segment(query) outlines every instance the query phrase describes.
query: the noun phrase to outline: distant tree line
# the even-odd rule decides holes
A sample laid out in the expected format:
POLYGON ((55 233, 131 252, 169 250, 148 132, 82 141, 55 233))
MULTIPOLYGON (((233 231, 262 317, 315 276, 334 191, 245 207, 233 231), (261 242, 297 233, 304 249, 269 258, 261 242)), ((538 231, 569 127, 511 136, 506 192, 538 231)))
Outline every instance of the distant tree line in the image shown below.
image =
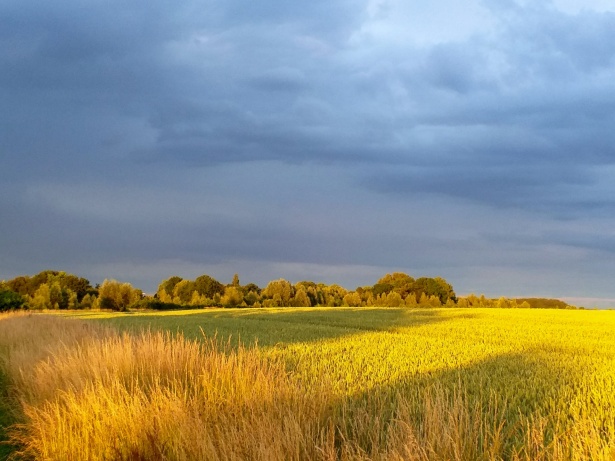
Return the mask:
POLYGON ((455 305, 456 298, 452 286, 440 277, 432 278, 423 277, 416 280, 406 274, 396 273, 386 275, 373 286, 360 287, 352 292, 336 284, 330 285, 308 281, 301 281, 294 284, 284 279, 273 280, 263 289, 254 284, 241 285, 237 273, 230 284, 224 285, 207 275, 203 275, 193 280, 188 280, 175 276, 163 281, 159 286, 155 298, 166 305, 171 304, 182 306, 207 307, 211 306, 226 307, 305 307, 326 306, 330 307, 347 306, 351 307, 372 306, 385 306, 392 307, 426 305, 434 306, 455 305))
POLYGON ((128 283, 123 283, 113 280, 106 280, 100 285, 93 287, 87 279, 59 271, 47 270, 33 276, 20 276, 10 280, 0 282, 0 311, 17 309, 22 308, 40 310, 45 309, 108 309, 122 311, 141 300, 143 296, 141 290, 134 288, 128 283))
POLYGON ((329 285, 310 281, 290 282, 284 279, 270 281, 264 289, 251 282, 242 286, 236 273, 230 284, 224 284, 205 273, 192 281, 175 275, 162 281, 154 295, 148 296, 128 283, 105 279, 101 285, 92 286, 87 279, 63 272, 48 270, 32 276, 20 276, 10 280, 0 282, 0 311, 19 309, 106 309, 118 311, 129 309, 151 309, 162 310, 186 308, 225 307, 341 307, 474 307, 523 308, 574 308, 560 300, 535 298, 513 299, 506 298, 492 299, 471 294, 465 297, 457 297, 451 285, 441 277, 423 277, 415 278, 400 272, 386 274, 373 285, 348 290, 336 284, 329 285))

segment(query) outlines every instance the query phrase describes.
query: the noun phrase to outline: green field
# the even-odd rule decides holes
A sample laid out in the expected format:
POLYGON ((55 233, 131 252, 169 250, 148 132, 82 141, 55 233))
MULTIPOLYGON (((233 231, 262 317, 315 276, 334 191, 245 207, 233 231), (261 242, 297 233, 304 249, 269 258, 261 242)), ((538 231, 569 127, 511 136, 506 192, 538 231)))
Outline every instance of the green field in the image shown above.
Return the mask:
MULTIPOLYGON (((393 428, 403 419, 422 437, 422 443, 438 444, 437 438, 429 439, 430 412, 439 414, 439 432, 453 426, 457 432, 441 436, 453 439, 482 438, 474 449, 481 451, 481 459, 615 459, 615 312, 503 309, 284 308, 280 309, 222 309, 143 313, 72 312, 61 314, 136 335, 143 330, 173 332, 198 341, 213 337, 235 349, 239 343, 249 346, 258 344, 257 354, 266 362, 281 363, 287 376, 305 392, 326 389, 331 410, 342 438, 357 438, 349 459, 395 459, 399 443, 391 448, 393 428), (379 441, 359 427, 359 419, 365 427, 380 426, 379 441), (404 402, 405 414, 401 417, 398 409, 400 402, 404 402), (490 444, 496 450, 488 455, 490 444)), ((456 456, 454 446, 436 457, 436 446, 425 459, 467 459, 461 450, 456 456)), ((335 441, 339 456, 341 441, 335 441)))
POLYGON ((524 402, 532 411, 545 406, 547 400, 575 396, 581 399, 583 392, 578 392, 594 380, 603 380, 602 385, 612 385, 615 374, 615 311, 584 311, 469 309, 304 308, 298 309, 229 309, 171 312, 149 314, 137 313, 127 315, 103 313, 79 314, 80 318, 94 319, 124 330, 152 329, 182 332, 188 338, 212 337, 231 338, 232 343, 258 344, 265 354, 283 356, 294 373, 322 378, 322 372, 343 392, 368 391, 380 386, 412 386, 416 381, 466 382, 474 387, 478 381, 485 392, 491 390, 508 396, 509 402, 524 402))

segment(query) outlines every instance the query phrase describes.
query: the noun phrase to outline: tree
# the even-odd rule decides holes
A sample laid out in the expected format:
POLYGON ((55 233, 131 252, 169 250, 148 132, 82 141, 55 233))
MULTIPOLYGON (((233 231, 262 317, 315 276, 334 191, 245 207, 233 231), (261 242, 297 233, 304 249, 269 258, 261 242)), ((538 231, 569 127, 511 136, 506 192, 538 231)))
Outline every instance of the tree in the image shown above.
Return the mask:
POLYGON ((457 298, 455 293, 451 284, 448 283, 444 278, 440 277, 435 277, 434 279, 439 285, 442 291, 439 291, 445 295, 439 295, 440 300, 443 305, 450 299, 456 302, 457 298))
POLYGON ((388 307, 399 307, 405 304, 401 296, 398 292, 394 291, 387 294, 385 300, 385 305, 388 307))
POLYGON ((260 295, 261 291, 260 287, 254 283, 250 283, 246 285, 243 288, 246 293, 252 292, 256 294, 256 295, 260 295))
POLYGON ((30 291, 30 278, 27 276, 19 276, 15 278, 6 282, 5 283, 9 290, 19 294, 23 296, 32 294, 30 291))
POLYGON ((130 283, 122 283, 115 280, 111 280, 105 279, 99 289, 99 307, 102 309, 108 309, 121 311, 125 311, 129 305, 133 304, 140 300, 143 295, 141 290, 133 288, 130 283))
POLYGON ((51 282, 49 287, 50 293, 49 293, 51 308, 56 309, 68 309, 69 295, 66 289, 63 289, 58 281, 51 282))
POLYGON ((455 300, 455 294, 451 285, 447 283, 444 279, 439 277, 433 278, 425 277, 421 277, 414 282, 413 289, 412 291, 419 297, 424 293, 428 298, 431 296, 437 296, 439 299, 441 304, 445 304, 449 298, 455 300))
POLYGON ((271 307, 275 307, 290 306, 290 301, 294 294, 294 288, 289 281, 283 279, 279 279, 270 282, 264 290, 262 290, 262 296, 271 300, 271 307))
POLYGON ((62 295, 63 299, 56 299, 54 304, 58 304, 58 308, 65 308, 76 304, 69 299, 74 298, 73 294, 75 294, 79 303, 87 293, 92 294, 96 292, 87 279, 70 274, 63 271, 45 270, 31 277, 25 276, 20 276, 8 283, 19 288, 21 294, 33 297, 41 285, 46 284, 51 287, 57 284, 62 295))
POLYGON ((42 283, 38 288, 34 294, 30 299, 29 305, 33 309, 48 309, 52 308, 50 300, 50 291, 48 283, 42 283))
POLYGON ((310 306, 315 306, 319 305, 319 289, 318 285, 314 282, 310 281, 300 281, 294 286, 297 290, 301 288, 305 291, 306 294, 309 299, 310 306))
POLYGON ((243 295, 240 289, 236 286, 231 285, 231 286, 225 288, 224 294, 220 300, 221 304, 227 307, 233 308, 238 306, 243 303, 243 295))
POLYGON ((83 309, 91 309, 93 305, 96 298, 92 295, 90 294, 86 294, 83 298, 79 304, 79 307, 83 309))
POLYGON ((261 290, 255 283, 250 283, 243 287, 244 296, 244 300, 248 306, 253 306, 259 302, 261 290))
MULTIPOLYGON (((259 298, 258 294, 253 291, 249 291, 244 297, 244 300, 248 306, 258 307, 255 305, 258 304, 259 298)), ((260 307, 260 306, 261 305, 257 306, 260 307)))
POLYGON ((387 274, 380 279, 374 287, 378 285, 388 285, 391 287, 387 292, 394 291, 400 294, 403 299, 413 290, 415 279, 407 274, 400 272, 395 272, 391 274, 387 274))
POLYGON ((373 295, 377 297, 378 296, 387 294, 393 290, 393 285, 389 283, 376 283, 372 288, 373 295))
POLYGON ((351 307, 360 307, 362 304, 362 300, 360 295, 358 292, 354 291, 355 292, 350 292, 345 295, 343 299, 344 305, 351 307))
POLYGON ((416 295, 413 293, 409 293, 406 297, 404 301, 405 301, 405 305, 408 307, 417 307, 417 302, 416 295))
POLYGON ((44 277, 46 273, 46 282, 51 283, 56 282, 60 285, 61 289, 69 290, 77 295, 78 300, 81 300, 87 293, 93 289, 90 283, 87 279, 61 271, 44 271, 33 278, 33 282, 38 276, 44 277))
POLYGON ((0 292, 0 312, 19 309, 25 307, 25 299, 19 294, 15 292, 10 290, 2 289, 0 292))
POLYGON ((497 308, 510 308, 511 306, 511 301, 502 296, 496 301, 495 306, 497 308))
POLYGON ((78 307, 76 294, 67 288, 63 288, 57 280, 47 283, 43 283, 37 286, 36 290, 32 296, 28 296, 30 307, 33 309, 65 309, 78 307))
POLYGON ((439 297, 435 295, 431 295, 429 298, 429 305, 431 305, 433 307, 442 307, 442 305, 441 301, 439 297))
POLYGON ((311 307, 311 302, 306 292, 303 287, 298 287, 300 288, 297 288, 294 296, 292 301, 292 305, 296 307, 311 307))
POLYGON ((210 305, 211 301, 212 300, 208 300, 207 297, 203 295, 200 295, 196 290, 192 292, 191 298, 189 304, 192 306, 204 306, 208 305, 208 301, 210 305))
POLYGON ((346 289, 337 284, 333 284, 323 288, 324 298, 325 296, 324 305, 331 307, 337 307, 342 305, 344 297, 348 292, 346 289))
POLYGON ((63 287, 73 292, 77 297, 77 301, 81 301, 87 294, 93 290, 93 288, 90 283, 87 279, 70 274, 64 274, 60 282, 63 287))
POLYGON ((424 292, 422 292, 418 301, 418 305, 421 307, 426 307, 428 304, 429 306, 429 299, 428 295, 424 292))
POLYGON ((174 286, 173 293, 173 302, 177 304, 185 305, 189 304, 192 299, 192 295, 195 291, 199 292, 195 288, 195 283, 189 280, 182 280, 174 286))
POLYGON ((177 284, 183 280, 180 276, 173 276, 168 279, 161 282, 158 288, 157 293, 158 298, 163 302, 168 303, 172 303, 173 293, 174 289, 177 284))
POLYGON ((208 275, 204 274, 196 278, 194 282, 194 289, 199 292, 200 295, 204 295, 208 298, 213 299, 216 294, 221 295, 224 293, 224 285, 208 275))

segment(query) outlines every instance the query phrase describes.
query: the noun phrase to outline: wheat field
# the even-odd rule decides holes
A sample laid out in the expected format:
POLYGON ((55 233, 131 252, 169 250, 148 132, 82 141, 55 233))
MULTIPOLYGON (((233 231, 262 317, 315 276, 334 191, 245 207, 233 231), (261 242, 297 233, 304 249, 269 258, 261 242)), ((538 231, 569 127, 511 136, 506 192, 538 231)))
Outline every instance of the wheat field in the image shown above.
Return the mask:
POLYGON ((225 309, 180 312, 113 314, 102 312, 72 312, 67 315, 9 314, 0 315, 0 362, 14 423, 8 430, 15 459, 74 460, 403 460, 614 460, 615 450, 615 312, 490 309, 225 309))

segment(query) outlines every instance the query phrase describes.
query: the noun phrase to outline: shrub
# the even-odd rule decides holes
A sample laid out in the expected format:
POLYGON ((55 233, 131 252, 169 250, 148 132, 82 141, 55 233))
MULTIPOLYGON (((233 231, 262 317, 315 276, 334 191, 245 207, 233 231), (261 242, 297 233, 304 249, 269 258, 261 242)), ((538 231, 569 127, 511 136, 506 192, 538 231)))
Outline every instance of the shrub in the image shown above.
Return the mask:
POLYGON ((23 297, 17 293, 10 290, 0 290, 0 312, 14 310, 26 307, 25 306, 25 301, 23 297))
POLYGON ((130 308, 139 309, 148 309, 161 311, 165 310, 169 310, 186 309, 195 306, 184 306, 177 304, 169 302, 163 302, 158 299, 150 298, 144 298, 131 305, 130 308))

